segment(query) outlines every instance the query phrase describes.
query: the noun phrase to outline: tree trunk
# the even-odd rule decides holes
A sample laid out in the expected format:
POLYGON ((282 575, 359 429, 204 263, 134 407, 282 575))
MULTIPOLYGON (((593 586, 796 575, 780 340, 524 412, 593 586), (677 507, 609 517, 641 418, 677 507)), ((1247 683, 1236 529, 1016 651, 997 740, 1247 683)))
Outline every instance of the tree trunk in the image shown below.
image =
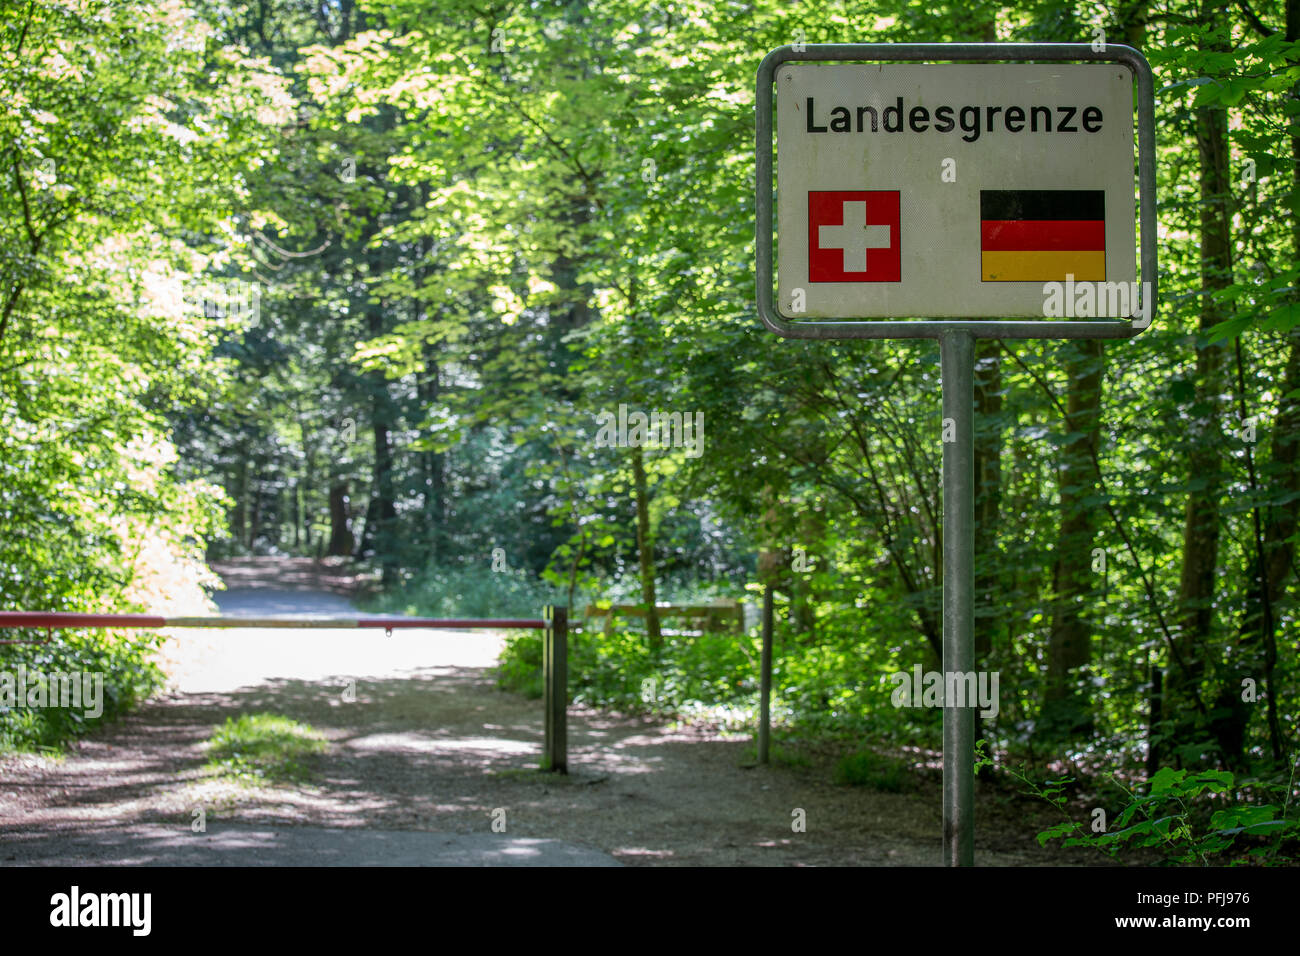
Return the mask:
MULTIPOLYGON (((1218 558, 1222 443, 1223 346, 1217 344, 1199 347, 1196 358, 1196 398, 1188 428, 1190 442, 1188 479, 1190 488, 1185 509, 1177 634, 1174 639, 1175 662, 1165 681, 1166 702, 1163 710, 1178 722, 1170 737, 1193 745, 1206 731, 1194 717, 1203 710, 1199 688, 1206 669, 1206 646, 1213 624, 1214 581, 1218 558)), ((1200 163, 1201 288, 1199 326, 1202 333, 1225 319, 1224 310, 1212 294, 1231 283, 1229 140, 1226 109, 1209 105, 1196 110, 1196 130, 1200 163)), ((1221 43, 1204 38, 1201 48, 1223 53, 1221 43)), ((1223 15, 1222 7, 1212 7, 1208 15, 1223 15)))
MULTIPOLYGON (((373 425, 374 469, 374 483, 371 501, 367 515, 367 532, 381 566, 384 586, 389 585, 396 568, 396 556, 393 551, 393 524, 396 518, 392 471, 393 467, 389 429, 382 421, 375 421, 373 425)), ((375 408, 377 414, 381 413, 382 400, 376 395, 375 408)))
POLYGON ((236 486, 233 490, 232 497, 235 501, 234 512, 232 519, 232 537, 242 544, 247 542, 248 507, 249 473, 248 463, 246 453, 240 457, 236 473, 236 486))
POLYGON ((281 488, 277 497, 276 532, 277 545, 287 550, 297 545, 296 537, 297 531, 292 505, 292 489, 286 484, 281 488), (289 533, 286 533, 286 521, 289 526, 289 533))
MULTIPOLYGON (((1148 749, 1146 761, 1148 777, 1153 777, 1158 770, 1161 751, 1157 739, 1163 719, 1163 688, 1164 672, 1149 651, 1146 668, 1149 687, 1147 737, 1148 749)), ((1120 27, 1126 44, 1141 51, 1145 44, 1149 13, 1149 4, 1146 0, 1134 3, 1121 5, 1119 12, 1120 27)))
POLYGON ((637 540, 642 588, 642 602, 647 606, 646 623, 649 646, 657 651, 662 645, 662 637, 657 609, 656 577, 649 517, 649 500, 642 447, 635 446, 630 448, 633 470, 637 528, 637 540))
MULTIPOLYGON (((1240 672, 1228 676, 1218 699, 1227 704, 1230 716, 1219 724, 1219 748, 1239 761, 1251 710, 1241 700, 1241 678, 1259 672, 1266 702, 1266 715, 1273 761, 1280 762, 1290 746, 1282 734, 1277 709, 1277 690, 1274 673, 1277 657, 1277 620, 1275 611, 1291 575, 1295 552, 1291 540, 1297 529, 1298 511, 1294 502, 1300 491, 1300 400, 1293 396, 1300 388, 1300 326, 1288 334, 1287 358, 1281 378, 1277 415, 1268 432, 1271 438, 1270 464, 1262 471, 1270 480, 1261 497, 1268 501, 1287 501, 1282 505, 1256 505, 1253 514, 1257 553, 1251 569, 1239 639, 1244 651, 1240 672)), ((1300 196, 1300 114, 1291 115, 1292 197, 1300 196)), ((1300 2, 1292 0, 1286 4, 1285 40, 1291 44, 1300 38, 1300 2)), ((1292 217, 1292 258, 1300 260, 1300 218, 1292 217)), ((1245 378, 1239 367, 1241 402, 1246 403, 1245 378)), ((1290 93, 1292 104, 1300 99, 1300 83, 1290 93)))
POLYGON ((313 539, 312 528, 312 506, 316 501, 316 452, 311 431, 306 423, 306 416, 300 406, 295 405, 303 454, 302 470, 296 493, 297 516, 302 538, 308 553, 315 554, 318 550, 313 539))
POLYGON ((1053 619, 1048 645, 1048 664, 1044 716, 1046 726, 1067 737, 1088 733, 1092 725, 1090 696, 1079 691, 1074 683, 1091 661, 1091 628, 1084 612, 1091 606, 1095 576, 1092 553, 1096 534, 1094 520, 1095 504, 1087 500, 1097 492, 1096 457, 1099 445, 1100 411, 1104 358, 1101 341, 1064 342, 1069 389, 1064 426, 1067 437, 1060 449, 1058 467, 1060 514, 1053 578, 1053 619))
POLYGON ((805 560, 811 569, 799 571, 791 569, 790 578, 790 619, 799 640, 810 644, 816 642, 816 595, 813 588, 813 574, 819 569, 824 557, 815 554, 816 545, 825 539, 825 512, 817 509, 817 503, 814 499, 797 502, 800 546, 805 549, 805 560))
MULTIPOLYGON (((442 452, 431 450, 423 453, 424 515, 427 528, 431 560, 438 561, 443 557, 446 546, 445 457, 442 452)), ((426 350, 424 355, 425 373, 416 385, 423 410, 427 414, 440 399, 440 370, 433 350, 426 350)))
POLYGON ((351 556, 355 546, 350 524, 348 486, 344 481, 331 485, 329 495, 331 533, 327 552, 331 556, 351 556))
MULTIPOLYGON (((393 474, 393 460, 389 430, 394 411, 387 381, 382 372, 371 375, 374 467, 371 498, 368 506, 365 536, 371 541, 381 568, 381 581, 384 588, 392 585, 398 565, 395 543, 394 527, 396 516, 393 474)), ((383 316, 378 309, 372 308, 368 314, 369 328, 373 338, 383 334, 383 316)))
POLYGON ((249 495, 251 503, 251 512, 246 545, 250 551, 254 548, 254 544, 260 533, 262 501, 262 496, 259 482, 250 479, 248 483, 249 495))

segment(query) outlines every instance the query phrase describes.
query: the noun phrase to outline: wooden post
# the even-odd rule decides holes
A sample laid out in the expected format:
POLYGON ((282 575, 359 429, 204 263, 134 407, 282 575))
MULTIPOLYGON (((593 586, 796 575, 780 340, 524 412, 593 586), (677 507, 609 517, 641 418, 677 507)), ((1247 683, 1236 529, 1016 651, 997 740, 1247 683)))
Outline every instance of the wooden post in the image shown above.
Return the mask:
POLYGON ((545 771, 567 773, 567 607, 549 605, 545 608, 544 615, 547 626, 544 632, 543 657, 544 703, 544 750, 541 767, 545 771))
POLYGON ((762 645, 760 671, 760 716, 757 755, 758 764, 767 764, 769 760, 771 676, 772 672, 773 621, 773 590, 770 583, 764 586, 762 621, 762 645))

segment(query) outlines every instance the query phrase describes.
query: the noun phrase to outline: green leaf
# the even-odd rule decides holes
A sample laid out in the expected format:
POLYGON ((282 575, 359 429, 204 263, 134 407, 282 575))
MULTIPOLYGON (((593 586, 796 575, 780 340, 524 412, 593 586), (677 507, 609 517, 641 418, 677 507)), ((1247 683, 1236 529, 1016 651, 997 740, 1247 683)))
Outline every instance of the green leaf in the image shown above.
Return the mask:
POLYGON ((1077 822, 1069 821, 1071 822, 1063 822, 1038 833, 1037 839, 1040 846, 1044 846, 1049 840, 1064 836, 1073 833, 1079 829, 1081 825, 1077 822))
POLYGON ((1177 770, 1167 767, 1163 767, 1150 780, 1150 791, 1152 796, 1168 792, 1177 788, 1183 781, 1187 774, 1187 770, 1177 770))

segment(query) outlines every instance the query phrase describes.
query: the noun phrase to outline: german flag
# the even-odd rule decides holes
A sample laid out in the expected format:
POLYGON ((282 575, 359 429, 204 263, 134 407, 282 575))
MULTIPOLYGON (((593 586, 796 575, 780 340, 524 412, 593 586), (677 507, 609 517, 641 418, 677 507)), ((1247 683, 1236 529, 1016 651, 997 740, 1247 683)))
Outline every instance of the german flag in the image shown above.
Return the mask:
POLYGON ((1069 274, 1079 281, 1105 281, 1105 190, 980 190, 982 281, 1064 281, 1069 274))

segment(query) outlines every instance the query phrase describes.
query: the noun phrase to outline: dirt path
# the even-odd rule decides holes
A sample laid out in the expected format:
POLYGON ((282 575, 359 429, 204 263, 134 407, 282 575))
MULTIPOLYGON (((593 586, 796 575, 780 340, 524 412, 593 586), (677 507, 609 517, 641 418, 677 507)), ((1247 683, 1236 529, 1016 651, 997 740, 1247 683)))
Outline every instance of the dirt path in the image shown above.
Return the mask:
MULTIPOLYGON (((914 793, 888 794, 832 785, 829 755, 808 754, 806 765, 745 769, 749 740, 574 707, 570 716, 570 775, 540 774, 541 702, 496 690, 491 671, 502 636, 453 632, 376 633, 318 630, 178 633, 171 655, 178 687, 126 719, 77 744, 63 760, 25 756, 0 760, 0 863, 89 862, 225 862, 220 847, 233 844, 264 863, 429 862, 553 862, 721 865, 934 865, 941 860, 938 781, 914 793), (266 711, 309 723, 329 737, 329 750, 316 763, 312 786, 253 789, 215 783, 203 774, 203 743, 226 716, 266 711), (195 835, 190 824, 202 809, 209 832, 195 835), (805 811, 806 833, 791 830, 796 810, 805 811), (492 830, 494 811, 504 811, 505 835, 492 830), (355 682, 355 702, 344 700, 344 691, 355 682)), ((218 595, 224 613, 342 613, 349 602, 312 579, 312 575, 244 574, 240 587, 218 595)), ((977 822, 977 862, 1003 866, 1059 862, 1055 855, 1037 849, 1023 808, 981 798, 977 822)))

